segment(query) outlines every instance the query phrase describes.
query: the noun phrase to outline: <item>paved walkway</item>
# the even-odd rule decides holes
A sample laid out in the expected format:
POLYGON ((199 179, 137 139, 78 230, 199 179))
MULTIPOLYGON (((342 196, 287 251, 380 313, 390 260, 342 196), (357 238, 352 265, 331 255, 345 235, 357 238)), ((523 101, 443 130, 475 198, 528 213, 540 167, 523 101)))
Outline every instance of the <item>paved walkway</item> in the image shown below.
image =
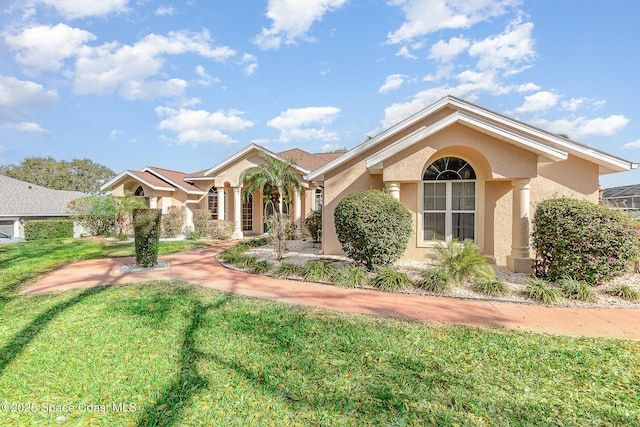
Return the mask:
POLYGON ((51 291, 154 280, 172 279, 184 281, 221 291, 225 291, 252 297, 350 312, 425 321, 509 329, 575 336, 606 337, 640 339, 640 309, 624 308, 611 309, 601 308, 567 308, 475 300, 467 300, 430 296, 398 294, 359 289, 346 289, 335 286, 269 278, 231 270, 220 265, 214 256, 230 244, 224 244, 160 257, 158 262, 170 262, 170 268, 162 270, 128 273, 117 272, 121 265, 135 263, 134 258, 120 258, 79 261, 68 265, 54 272, 23 291, 22 296, 51 291))

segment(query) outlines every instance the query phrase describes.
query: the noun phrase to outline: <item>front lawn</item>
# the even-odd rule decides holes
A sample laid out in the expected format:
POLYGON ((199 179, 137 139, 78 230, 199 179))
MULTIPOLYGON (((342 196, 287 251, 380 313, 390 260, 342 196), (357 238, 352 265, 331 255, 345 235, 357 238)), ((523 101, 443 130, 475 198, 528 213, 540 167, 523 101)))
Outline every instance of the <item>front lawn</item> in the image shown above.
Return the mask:
MULTIPOLYGON (((20 297, 15 297, 5 288, 6 301, 0 310, 0 425, 11 425, 365 425, 640 425, 640 341, 572 338, 454 326, 435 325, 332 312, 239 297, 169 280, 20 297)), ((3 250, 1 275, 23 262, 12 250, 3 250)), ((35 271, 48 258, 60 260, 62 248, 53 249, 32 259, 35 271)), ((95 249, 77 248, 77 252, 93 257, 95 249)), ((21 289, 28 277, 17 280, 13 289, 21 289)))

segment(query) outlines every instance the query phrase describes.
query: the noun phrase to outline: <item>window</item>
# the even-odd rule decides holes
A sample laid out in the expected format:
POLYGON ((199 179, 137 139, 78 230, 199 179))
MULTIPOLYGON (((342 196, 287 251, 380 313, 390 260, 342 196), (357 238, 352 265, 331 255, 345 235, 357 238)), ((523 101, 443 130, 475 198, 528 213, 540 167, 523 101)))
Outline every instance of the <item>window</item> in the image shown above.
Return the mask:
POLYGON ((423 240, 428 241, 438 240, 443 241, 475 239, 476 183, 475 171, 466 161, 453 157, 445 157, 437 160, 428 166, 423 177, 423 240))
POLYGON ((135 191, 134 194, 134 196, 139 197, 144 197, 144 190, 142 186, 138 186, 135 191))
POLYGON ((252 231, 253 227, 253 197, 250 193, 247 198, 243 198, 242 207, 242 231, 252 231))
POLYGON ((314 197, 314 210, 318 210, 322 209, 323 200, 323 196, 322 189, 319 188, 315 190, 314 197))
POLYGON ((208 194, 208 209, 210 213, 211 217, 211 219, 218 219, 218 191, 216 187, 211 187, 208 194))

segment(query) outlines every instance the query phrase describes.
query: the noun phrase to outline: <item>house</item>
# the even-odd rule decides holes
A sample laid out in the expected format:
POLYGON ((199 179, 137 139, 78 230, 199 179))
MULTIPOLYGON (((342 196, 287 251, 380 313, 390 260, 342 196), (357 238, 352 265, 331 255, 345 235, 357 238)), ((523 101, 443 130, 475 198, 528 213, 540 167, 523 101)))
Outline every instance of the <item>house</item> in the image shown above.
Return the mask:
POLYGON ((190 175, 148 167, 139 172, 125 171, 103 186, 117 196, 128 190, 150 196, 151 206, 164 207, 177 203, 188 207, 209 209, 213 218, 234 220, 236 238, 261 232, 264 212, 262 194, 254 194, 247 200, 242 198, 242 175, 245 170, 261 162, 260 153, 278 158, 292 157, 298 161, 297 171, 303 184, 304 194, 296 193, 293 203, 293 214, 298 234, 305 214, 318 205, 323 209, 323 253, 342 254, 333 223, 335 206, 347 194, 374 188, 383 189, 406 206, 413 215, 413 231, 403 258, 423 260, 438 242, 469 238, 475 240, 486 255, 516 271, 530 271, 532 266, 530 242, 530 219, 538 202, 556 196, 580 198, 598 202, 600 175, 631 170, 638 165, 456 98, 449 95, 343 154, 310 154, 298 149, 276 154, 256 145, 250 145, 212 168, 190 175))
MULTIPOLYGON (((82 192, 72 191, 54 190, 2 175, 0 175, 0 231, 15 237, 24 237, 24 222, 31 220, 65 219, 69 218, 68 207, 70 201, 88 195, 82 192)), ((74 229, 74 234, 77 238, 83 231, 77 225, 74 229)))
POLYGON ((640 210, 640 184, 636 184, 632 185, 621 186, 604 189, 601 196, 601 202, 605 205, 612 207, 613 209, 640 210))

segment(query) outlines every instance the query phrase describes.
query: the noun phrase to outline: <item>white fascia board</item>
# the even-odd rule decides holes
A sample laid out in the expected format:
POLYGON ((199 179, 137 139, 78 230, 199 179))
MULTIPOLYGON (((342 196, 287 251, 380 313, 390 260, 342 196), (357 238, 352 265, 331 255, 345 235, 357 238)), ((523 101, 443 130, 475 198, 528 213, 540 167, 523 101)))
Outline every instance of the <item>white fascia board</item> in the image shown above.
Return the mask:
POLYGON ((103 191, 122 179, 127 176, 128 176, 144 184, 150 188, 154 190, 161 191, 175 191, 175 188, 170 187, 166 187, 156 186, 141 178, 133 174, 128 171, 123 172, 104 184, 100 188, 100 190, 103 191))
POLYGON ((424 127, 407 136, 397 143, 366 159, 365 164, 368 169, 383 168, 384 161, 423 139, 432 135, 456 123, 459 123, 476 129, 484 133, 487 133, 528 150, 549 158, 555 161, 566 160, 568 153, 546 144, 541 143, 533 139, 490 122, 460 111, 456 111, 428 127, 424 127))
POLYGON ((638 168, 639 164, 634 163, 611 155, 584 145, 553 134, 549 132, 515 120, 502 115, 466 102, 450 96, 449 100, 452 105, 458 108, 464 109, 473 113, 513 128, 517 130, 534 136, 547 141, 551 144, 558 146, 581 158, 588 160, 613 171, 623 171, 638 168))
POLYGON ((424 118, 447 106, 449 102, 450 97, 445 97, 415 114, 385 130, 372 138, 360 144, 336 159, 313 171, 307 177, 308 180, 319 180, 320 176, 324 180, 324 174, 330 170, 344 163, 376 145, 382 141, 398 133, 414 124, 424 118))
MULTIPOLYGON (((249 153, 253 150, 261 152, 283 162, 287 162, 287 160, 281 157, 269 150, 263 147, 256 144, 252 143, 236 153, 215 166, 208 170, 203 174, 210 175, 224 168, 238 160, 249 153)), ((303 176, 309 173, 310 171, 296 164, 295 167, 303 176)))

